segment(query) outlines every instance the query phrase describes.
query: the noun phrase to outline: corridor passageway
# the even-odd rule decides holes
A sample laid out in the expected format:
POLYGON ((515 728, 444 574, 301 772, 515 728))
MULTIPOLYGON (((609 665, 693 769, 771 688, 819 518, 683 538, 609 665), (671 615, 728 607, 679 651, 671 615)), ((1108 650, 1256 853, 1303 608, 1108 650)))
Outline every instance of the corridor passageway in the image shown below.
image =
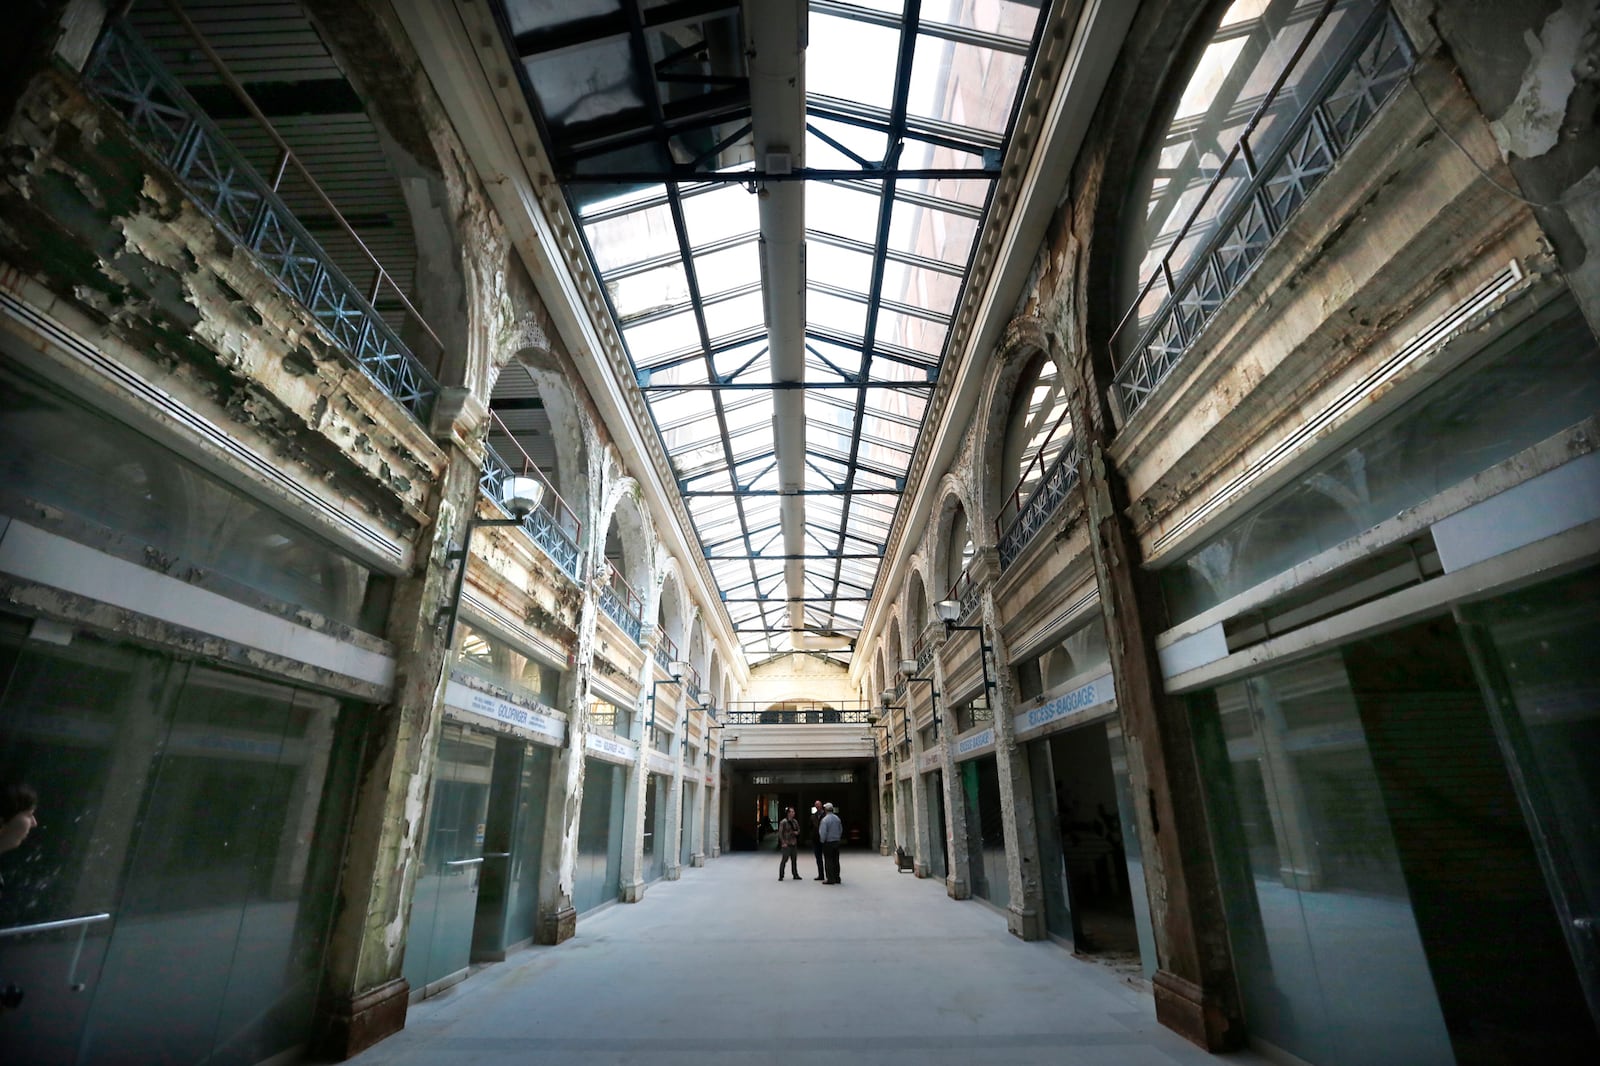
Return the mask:
POLYGON ((897 876, 892 861, 866 852, 845 852, 842 886, 828 888, 812 880, 776 882, 775 855, 736 853, 649 889, 647 906, 615 905, 581 922, 576 937, 557 947, 529 949, 411 1010, 405 1030, 351 1061, 367 1066, 539 1063, 917 1063, 1029 1063, 1149 1066, 1204 1062, 1263 1063, 1251 1053, 1211 1057, 1156 1023, 1148 990, 1135 988, 1110 969, 1077 959, 1053 943, 1026 943, 1006 935, 1003 917, 983 903, 951 901, 937 880, 897 876))

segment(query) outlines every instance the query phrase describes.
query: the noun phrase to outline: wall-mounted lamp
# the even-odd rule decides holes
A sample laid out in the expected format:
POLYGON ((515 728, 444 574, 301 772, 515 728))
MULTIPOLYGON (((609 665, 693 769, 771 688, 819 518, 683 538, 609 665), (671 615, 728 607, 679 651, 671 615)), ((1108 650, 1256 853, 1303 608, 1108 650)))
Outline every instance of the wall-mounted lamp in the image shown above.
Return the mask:
MULTIPOLYGON (((708 696, 702 696, 700 700, 693 709, 704 712, 712 705, 708 696)), ((686 728, 680 739, 680 750, 686 750, 688 743, 688 733, 686 728)), ((717 726, 713 725, 708 728, 720 728, 717 726)))
POLYGON ((981 624, 969 626, 962 626, 955 624, 962 614, 962 603, 956 599, 947 599, 935 602, 935 610, 938 616, 944 623, 947 637, 954 632, 975 632, 979 634, 980 654, 985 690, 985 701, 992 709, 992 696, 994 689, 994 682, 990 675, 988 666, 993 650, 985 638, 984 628, 981 624))
POLYGON ((939 693, 935 687, 933 678, 917 676, 915 672, 918 666, 916 659, 901 659, 898 664, 901 672, 905 674, 908 682, 915 681, 930 684, 930 699, 932 714, 932 723, 934 730, 934 739, 938 738, 941 719, 938 710, 938 703, 939 693))
POLYGON ((645 727, 647 731, 653 728, 655 715, 657 690, 663 685, 680 685, 683 677, 689 668, 689 664, 682 661, 673 661, 669 665, 670 678, 659 680, 653 682, 649 698, 650 708, 645 727))
POLYGON ((458 566, 449 603, 441 606, 435 622, 446 621, 445 645, 447 649, 453 648, 453 637, 468 564, 471 542, 474 531, 481 526, 492 527, 520 526, 542 500, 545 490, 544 481, 526 476, 512 476, 502 479, 499 487, 500 503, 512 514, 511 518, 470 518, 466 523, 462 546, 449 552, 446 560, 458 566))

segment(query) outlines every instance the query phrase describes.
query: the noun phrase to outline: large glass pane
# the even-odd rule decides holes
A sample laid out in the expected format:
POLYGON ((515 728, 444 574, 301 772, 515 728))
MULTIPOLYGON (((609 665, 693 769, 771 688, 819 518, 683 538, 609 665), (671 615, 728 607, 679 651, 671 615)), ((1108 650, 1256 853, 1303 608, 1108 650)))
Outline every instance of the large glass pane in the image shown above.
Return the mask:
POLYGON ((1565 297, 1507 333, 1449 379, 1395 411, 1356 441, 1336 452, 1175 565, 1161 572, 1174 622, 1195 615, 1403 511, 1587 417, 1600 407, 1600 349, 1582 316, 1565 297))
POLYGON ((219 594, 248 603, 294 606, 373 633, 382 628, 389 582, 297 524, 258 503, 186 459, 116 421, 84 407, 12 365, 0 365, 0 513, 23 515, 39 503, 56 508, 120 536, 106 539, 143 563, 146 544, 165 558, 168 570, 219 594))
POLYGON ((433 983, 463 976, 468 965, 482 868, 488 804, 495 745, 493 736, 448 721, 441 726, 432 789, 433 799, 427 823, 410 926, 426 936, 426 940, 408 941, 404 973, 413 990, 427 990, 433 983), (417 905, 424 901, 431 903, 431 914, 417 905))
POLYGON ((1239 980, 1252 1033, 1308 1061, 1338 1066, 1420 1066, 1455 1062, 1355 696, 1338 654, 1279 668, 1215 690, 1215 708, 1196 715, 1209 810, 1222 858, 1224 895, 1239 980))
POLYGON ((809 16, 808 57, 817 57, 806 66, 806 91, 852 101, 881 109, 888 109, 893 101, 895 62, 899 47, 900 30, 812 11, 809 16))

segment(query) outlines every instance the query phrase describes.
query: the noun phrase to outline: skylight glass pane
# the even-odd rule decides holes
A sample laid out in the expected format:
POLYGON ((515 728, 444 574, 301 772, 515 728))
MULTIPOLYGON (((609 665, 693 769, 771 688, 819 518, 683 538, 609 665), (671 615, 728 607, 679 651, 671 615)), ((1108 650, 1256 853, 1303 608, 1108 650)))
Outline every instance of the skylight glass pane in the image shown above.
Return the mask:
POLYGON ((703 384, 708 380, 706 367, 703 359, 698 356, 668 367, 651 371, 648 383, 652 386, 667 386, 703 384))
POLYGON ((696 281, 702 296, 708 298, 753 282, 760 278, 759 245, 752 239, 715 252, 697 254, 693 260, 696 281))
POLYGON ((854 337, 861 337, 864 333, 868 308, 865 301, 809 290, 806 297, 807 323, 832 332, 854 337))
POLYGON ((687 278, 680 262, 671 265, 624 277, 607 280, 605 284, 617 313, 623 319, 667 307, 687 305, 689 298, 687 278))
POLYGON ((634 74, 628 42, 624 37, 586 42, 557 52, 527 58, 522 64, 553 131, 561 131, 644 107, 644 96, 634 74))
POLYGON ((713 360, 716 372, 722 380, 736 380, 742 382, 771 382, 770 357, 766 340, 762 338, 733 347, 715 354, 713 360))
POLYGON ((665 200, 665 186, 657 184, 629 190, 621 193, 599 197, 584 204, 579 213, 581 219, 587 221, 598 215, 622 211, 655 200, 665 200))
POLYGON ((847 347, 815 337, 807 337, 806 366, 805 380, 812 383, 844 380, 845 375, 859 375, 863 358, 860 349, 847 347))
POLYGON ((877 232, 881 199, 877 191, 879 183, 872 183, 872 192, 825 182, 809 182, 806 187, 806 222, 810 229, 871 243, 877 232))
POLYGON ((923 22, 934 22, 1011 38, 1020 41, 1031 41, 1039 14, 1039 3, 1022 3, 1011 0, 994 0, 975 4, 965 0, 930 0, 920 7, 920 17, 923 22))
POLYGON ((808 116, 807 124, 815 128, 807 131, 805 163, 808 167, 819 169, 855 169, 861 166, 861 160, 874 164, 882 163, 888 153, 889 142, 887 131, 815 116, 808 116), (845 151, 830 143, 828 139, 841 145, 845 151))
POLYGON ((763 298, 760 290, 755 290, 728 299, 705 303, 704 316, 708 334, 714 342, 719 339, 745 333, 762 326, 764 313, 763 298))
POLYGON ((816 239, 809 239, 806 246, 806 265, 808 278, 820 280, 830 285, 866 293, 870 285, 872 269, 872 257, 861 252, 844 248, 816 239))
POLYGON ((683 196, 681 203, 687 232, 691 247, 696 249, 740 235, 756 233, 760 227, 756 198, 742 184, 728 183, 696 190, 683 196))
POLYGON ((1025 56, 946 40, 920 33, 917 42, 907 112, 912 115, 994 133, 1005 132, 1025 65, 1025 56))
POLYGON ((620 216, 590 222, 583 226, 598 268, 603 275, 620 268, 678 251, 678 244, 669 208, 664 204, 637 210, 620 216))
POLYGON ((885 264, 884 279, 881 291, 884 298, 940 312, 949 316, 954 312, 963 279, 962 275, 915 266, 890 259, 885 264))
POLYGON ((977 220, 923 206, 901 202, 895 205, 891 221, 889 246, 893 250, 938 260, 955 265, 964 265, 968 261, 977 230, 977 220))
POLYGON ((657 320, 623 328, 622 333, 635 364, 646 365, 666 355, 693 350, 699 346, 698 322, 692 311, 685 311, 657 320))
POLYGON ((809 15, 806 78, 806 90, 887 109, 893 102, 896 60, 901 35, 899 30, 812 11, 809 15))
POLYGON ((932 356, 938 356, 941 352, 949 329, 943 324, 884 308, 879 311, 875 341, 907 348, 932 356))
POLYGON ((869 381, 912 382, 920 383, 930 381, 929 369, 888 358, 879 354, 873 358, 868 376, 869 381))

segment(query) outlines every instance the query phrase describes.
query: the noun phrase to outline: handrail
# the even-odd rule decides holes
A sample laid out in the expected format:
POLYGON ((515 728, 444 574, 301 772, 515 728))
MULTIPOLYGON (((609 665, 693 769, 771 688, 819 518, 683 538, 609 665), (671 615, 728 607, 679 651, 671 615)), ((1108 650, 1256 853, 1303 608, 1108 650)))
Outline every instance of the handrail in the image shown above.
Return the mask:
POLYGON ((655 659, 662 668, 670 671, 670 663, 679 660, 678 650, 676 644, 664 629, 658 629, 656 638, 655 659))
POLYGON ((1329 0, 1216 172, 1155 270, 1151 272, 1112 335, 1113 350, 1157 280, 1165 280, 1168 292, 1118 366, 1109 391, 1117 424, 1125 424, 1167 377, 1214 312, 1233 293, 1302 202, 1355 141, 1382 100, 1404 80, 1405 71, 1388 65, 1382 53, 1371 71, 1360 66, 1363 55, 1390 34, 1395 51, 1410 65, 1415 53, 1387 2, 1376 3, 1324 76, 1307 95, 1308 103, 1293 116, 1280 140, 1259 160, 1248 140, 1304 54, 1337 0, 1329 0), (1213 230, 1175 277, 1171 261, 1234 162, 1243 157, 1246 180, 1232 199, 1218 206, 1213 230), (1367 81, 1358 94, 1373 101, 1368 109, 1350 108, 1353 119, 1335 120, 1325 111, 1335 91, 1354 75, 1367 81), (1310 138, 1324 156, 1315 167, 1291 156, 1296 145, 1310 138), (1273 202, 1269 189, 1275 181, 1298 192, 1298 199, 1286 205, 1273 202), (1220 251, 1232 240, 1238 246, 1233 259, 1224 262, 1220 251), (1259 230, 1264 236, 1239 237, 1259 230))
POLYGON ((111 919, 111 914, 103 912, 95 914, 17 926, 0 928, 0 938, 14 937, 68 928, 73 928, 93 924, 111 919))
POLYGON ((1078 447, 1074 438, 1064 446, 1051 467, 1029 495, 1010 524, 997 535, 997 545, 1000 565, 1003 572, 1013 562, 1065 500, 1078 481, 1078 447))
POLYGON ((600 583, 599 594, 600 605, 606 614, 637 643, 642 639, 642 617, 643 601, 628 583, 614 564, 607 560, 608 576, 600 583))
POLYGON ((1214 174, 1203 193, 1170 243, 1169 250, 1147 279, 1112 333, 1113 345, 1131 318, 1135 316, 1138 306, 1158 278, 1167 275, 1171 257, 1180 246, 1222 179, 1243 150, 1249 137, 1276 101, 1277 95, 1297 66, 1339 0, 1324 0, 1323 7, 1305 33, 1295 50, 1261 100, 1214 174))
POLYGON ((582 523, 576 512, 560 494, 552 483, 517 440, 511 431, 492 409, 488 412, 490 420, 516 449, 522 460, 522 467, 517 476, 536 478, 544 487, 544 493, 538 506, 548 510, 563 530, 568 532, 575 544, 581 535, 582 523))
POLYGON ((1057 439, 1057 434, 1064 423, 1068 423, 1068 436, 1072 435, 1069 421, 1071 407, 1063 403, 1062 412, 1010 490, 1005 496, 1001 507, 993 519, 997 537, 1001 530, 1009 506, 1012 519, 1019 513, 1025 501, 1021 498, 1022 488, 1037 465, 1041 480, 1047 471, 1046 454, 1057 439))
MULTIPOLYGON (((338 348, 420 423, 428 420, 439 392, 438 381, 372 304, 385 280, 394 281, 381 266, 369 300, 287 206, 277 191, 290 158, 282 149, 274 177, 270 182, 218 128, 172 73, 164 68, 125 21, 110 22, 84 74, 85 82, 126 122, 134 138, 171 172, 199 209, 259 262, 280 289, 308 310, 338 348)), ((346 228, 349 223, 329 204, 330 209, 346 228)), ((437 340, 425 320, 416 319, 437 340)), ((355 237, 370 260, 372 253, 355 237)), ((283 143, 267 125, 275 143, 283 143)))
MULTIPOLYGON (((184 10, 179 0, 164 0, 166 7, 181 24, 214 69, 225 87, 229 89, 281 152, 277 173, 280 177, 286 164, 291 162, 312 191, 378 272, 371 300, 375 302, 378 288, 386 280, 412 317, 417 321, 441 350, 446 346, 386 270, 328 195, 272 124, 184 10)), ((272 184, 275 192, 278 184, 276 179, 272 184)))
POLYGON ((981 590, 971 575, 971 563, 969 563, 952 583, 946 598, 958 601, 961 606, 957 622, 965 621, 979 604, 981 590))

